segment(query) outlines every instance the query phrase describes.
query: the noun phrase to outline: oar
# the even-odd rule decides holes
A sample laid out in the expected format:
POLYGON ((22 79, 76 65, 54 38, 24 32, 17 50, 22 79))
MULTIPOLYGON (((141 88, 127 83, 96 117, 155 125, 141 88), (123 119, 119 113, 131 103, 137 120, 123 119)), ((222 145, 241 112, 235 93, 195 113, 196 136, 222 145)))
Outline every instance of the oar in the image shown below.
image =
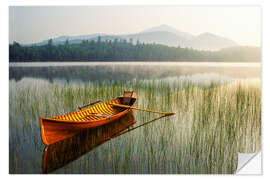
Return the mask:
POLYGON ((111 103, 109 104, 117 107, 127 108, 143 111, 155 113, 164 114, 166 116, 173 115, 176 113, 170 112, 163 112, 152 110, 143 109, 139 108, 126 105, 111 103))

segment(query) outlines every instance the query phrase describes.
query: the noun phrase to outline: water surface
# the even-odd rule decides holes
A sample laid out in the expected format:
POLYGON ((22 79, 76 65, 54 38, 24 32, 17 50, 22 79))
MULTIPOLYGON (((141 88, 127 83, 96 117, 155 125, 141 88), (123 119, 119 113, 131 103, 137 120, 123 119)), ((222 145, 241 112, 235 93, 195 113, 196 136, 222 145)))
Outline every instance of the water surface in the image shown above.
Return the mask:
POLYGON ((133 65, 148 66, 188 66, 195 67, 193 66, 214 67, 260 67, 262 63, 241 63, 237 62, 233 63, 229 62, 230 63, 222 62, 26 62, 18 63, 14 62, 16 63, 9 63, 9 66, 16 67, 37 67, 58 66, 95 66, 99 65, 106 66, 119 65, 123 65, 130 66, 128 65, 135 66, 133 65))
MULTIPOLYGON (((237 152, 253 152, 260 149, 260 127, 261 123, 260 110, 260 83, 261 69, 259 63, 156 63, 123 62, 113 63, 49 63, 10 63, 9 70, 9 173, 40 173, 44 172, 53 173, 140 173, 176 173, 180 174, 213 173, 234 173, 237 167, 237 152), (47 148, 48 152, 47 161, 44 156, 46 148, 40 137, 39 116, 49 117, 74 111, 80 106, 100 99, 105 101, 121 95, 124 90, 135 90, 138 97, 136 106, 143 108, 164 111, 175 112, 174 116, 166 117, 154 122, 150 125, 142 127, 109 140, 108 137, 99 141, 97 137, 105 130, 91 132, 90 139, 81 139, 91 148, 79 146, 77 140, 72 139, 52 148, 47 148), (60 153, 71 157, 77 149, 80 155, 75 158, 58 157, 54 155, 60 153), (94 142, 103 142, 96 147, 94 142), (72 151, 68 148, 67 144, 73 146, 72 151)), ((136 126, 160 117, 161 115, 135 111, 131 119, 136 126)))
POLYGON ((170 77, 197 76, 201 75, 205 77, 206 74, 219 76, 223 76, 225 78, 260 78, 261 74, 261 68, 260 63, 224 63, 204 62, 200 63, 188 62, 60 62, 62 63, 54 62, 41 62, 37 63, 10 63, 9 70, 9 79, 14 79, 17 81, 25 77, 48 79, 51 82, 58 80, 68 82, 83 82, 107 80, 121 80, 121 81, 137 79, 157 79, 170 77))

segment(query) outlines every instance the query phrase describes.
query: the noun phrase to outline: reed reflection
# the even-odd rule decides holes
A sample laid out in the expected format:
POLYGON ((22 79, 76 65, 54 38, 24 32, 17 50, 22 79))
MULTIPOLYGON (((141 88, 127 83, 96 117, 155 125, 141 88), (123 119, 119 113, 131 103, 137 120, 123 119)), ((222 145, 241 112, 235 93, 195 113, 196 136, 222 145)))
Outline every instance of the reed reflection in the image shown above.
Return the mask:
POLYGON ((49 173, 64 166, 69 163, 77 159, 81 156, 99 146, 109 140, 113 138, 123 134, 122 132, 132 126, 136 121, 134 117, 133 112, 130 112, 118 120, 100 127, 80 132, 74 136, 71 137, 64 140, 51 145, 44 148, 42 160, 42 173, 49 173))

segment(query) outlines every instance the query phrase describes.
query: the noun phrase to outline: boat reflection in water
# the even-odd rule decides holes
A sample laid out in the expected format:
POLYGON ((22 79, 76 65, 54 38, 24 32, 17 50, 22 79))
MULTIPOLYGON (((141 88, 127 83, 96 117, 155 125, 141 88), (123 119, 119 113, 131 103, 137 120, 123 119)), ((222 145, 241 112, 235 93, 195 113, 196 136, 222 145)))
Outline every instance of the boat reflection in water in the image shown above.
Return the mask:
POLYGON ((43 152, 42 163, 42 173, 49 173, 64 166, 69 163, 77 159, 84 154, 90 151, 109 140, 122 134, 124 130, 125 130, 131 126, 136 122, 133 115, 133 112, 131 111, 124 116, 117 120, 105 125, 91 129, 83 131, 71 137, 64 140, 48 146, 46 146, 43 152))

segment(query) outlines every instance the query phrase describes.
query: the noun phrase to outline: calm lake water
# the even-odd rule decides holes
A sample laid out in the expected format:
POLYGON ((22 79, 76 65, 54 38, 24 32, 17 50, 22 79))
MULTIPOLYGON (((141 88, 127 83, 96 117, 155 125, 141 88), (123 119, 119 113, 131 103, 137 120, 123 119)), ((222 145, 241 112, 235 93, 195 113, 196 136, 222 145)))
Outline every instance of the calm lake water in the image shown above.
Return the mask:
POLYGON ((153 173, 181 173, 185 174, 208 173, 235 173, 237 162, 237 152, 253 152, 260 149, 260 89, 261 63, 231 63, 147 62, 97 62, 61 63, 48 62, 44 63, 9 63, 9 170, 10 174, 23 173, 153 173), (137 106, 142 108, 175 112, 174 116, 159 118, 159 115, 137 111, 126 116, 110 125, 86 132, 55 145, 47 147, 42 143, 40 136, 39 116, 49 117, 77 110, 77 107, 99 99, 108 100, 121 94, 126 89, 135 89, 138 97, 137 106), (150 124, 120 135, 119 133, 127 130, 149 121, 154 121, 150 124), (231 124, 229 120, 236 122, 231 124))
POLYGON ((262 63, 237 63, 213 62, 29 62, 25 63, 9 63, 10 66, 15 67, 37 67, 58 66, 95 66, 99 65, 106 66, 118 65, 116 66, 123 65, 130 65, 135 66, 133 65, 140 66, 175 66, 186 67, 184 66, 193 67, 201 66, 206 67, 260 67, 262 63))
POLYGON ((219 77, 222 76, 225 78, 261 78, 261 63, 229 63, 201 62, 58 62, 45 62, 43 63, 10 63, 9 68, 9 79, 14 79, 18 81, 25 77, 38 78, 49 80, 51 83, 55 80, 60 80, 70 82, 84 82, 100 80, 121 80, 144 79, 157 79, 170 77, 189 76, 195 75, 198 76, 206 76, 206 74, 214 75, 219 77))

